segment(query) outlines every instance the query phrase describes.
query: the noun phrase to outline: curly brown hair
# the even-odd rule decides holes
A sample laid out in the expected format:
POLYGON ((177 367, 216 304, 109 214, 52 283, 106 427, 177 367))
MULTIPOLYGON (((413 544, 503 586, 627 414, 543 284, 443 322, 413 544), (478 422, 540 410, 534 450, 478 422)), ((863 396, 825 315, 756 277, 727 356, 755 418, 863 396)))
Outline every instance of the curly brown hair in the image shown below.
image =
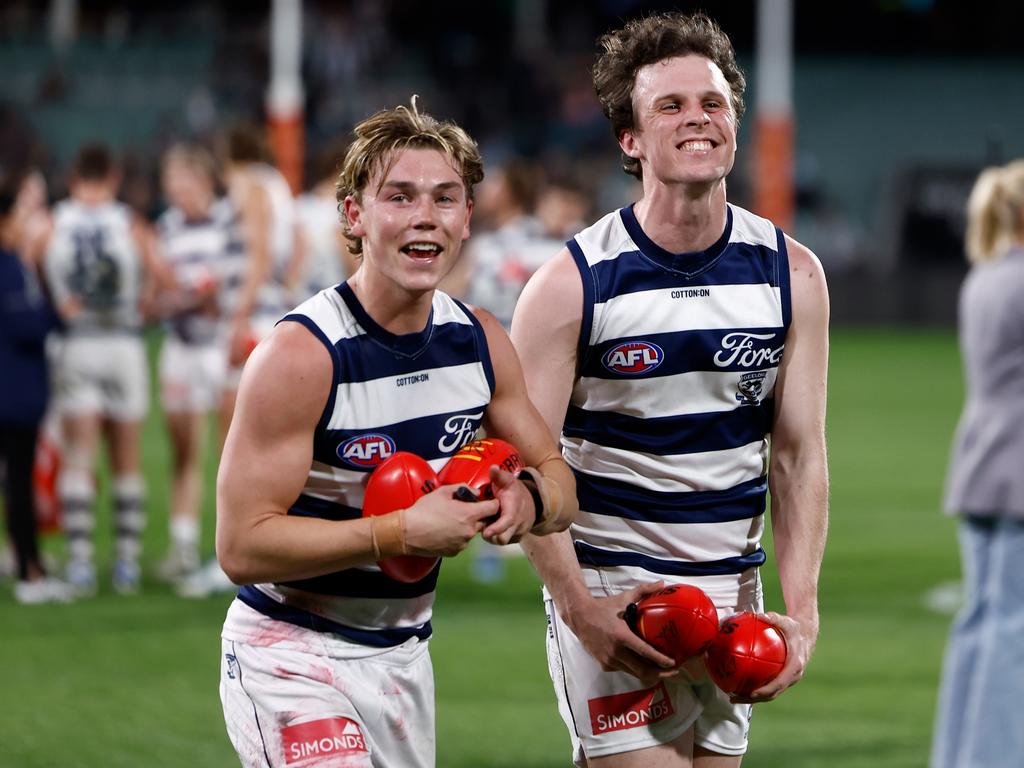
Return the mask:
MULTIPOLYGON (((677 12, 666 12, 637 19, 602 36, 598 42, 601 49, 592 70, 594 87, 605 115, 610 121, 617 142, 623 131, 634 129, 633 92, 637 72, 643 67, 670 58, 694 54, 703 56, 718 66, 730 86, 733 110, 738 124, 745 108, 743 99, 746 83, 744 74, 737 64, 733 47, 728 37, 715 22, 703 13, 688 15, 677 12)), ((642 179, 640 163, 636 158, 623 156, 623 171, 642 179)))
MULTIPOLYGON (((436 149, 448 157, 461 177, 469 200, 473 200, 473 187, 484 178, 482 159, 476 142, 459 126, 452 122, 439 120, 417 109, 417 97, 413 96, 410 107, 400 106, 393 109, 380 111, 357 124, 354 129, 355 138, 346 152, 336 186, 336 198, 340 209, 346 197, 351 195, 358 201, 370 178, 380 168, 382 181, 398 158, 399 151, 408 148, 425 148, 436 149)), ((350 252, 356 256, 362 253, 362 240, 352 235, 344 217, 342 223, 350 252)))

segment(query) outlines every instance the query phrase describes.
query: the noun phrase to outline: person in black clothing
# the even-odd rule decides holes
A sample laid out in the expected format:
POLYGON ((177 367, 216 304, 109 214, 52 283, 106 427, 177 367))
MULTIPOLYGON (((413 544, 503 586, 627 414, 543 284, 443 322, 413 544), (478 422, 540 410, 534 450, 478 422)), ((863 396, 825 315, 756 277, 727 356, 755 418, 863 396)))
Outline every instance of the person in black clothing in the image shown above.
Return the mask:
POLYGON ((49 379, 44 345, 46 334, 60 322, 41 288, 34 265, 18 254, 25 251, 14 213, 22 186, 21 181, 0 177, 0 372, 0 463, 4 468, 4 503, 7 527, 16 557, 17 579, 13 592, 20 603, 67 602, 73 595, 67 584, 47 576, 39 554, 34 512, 32 473, 37 437, 48 399, 49 379))

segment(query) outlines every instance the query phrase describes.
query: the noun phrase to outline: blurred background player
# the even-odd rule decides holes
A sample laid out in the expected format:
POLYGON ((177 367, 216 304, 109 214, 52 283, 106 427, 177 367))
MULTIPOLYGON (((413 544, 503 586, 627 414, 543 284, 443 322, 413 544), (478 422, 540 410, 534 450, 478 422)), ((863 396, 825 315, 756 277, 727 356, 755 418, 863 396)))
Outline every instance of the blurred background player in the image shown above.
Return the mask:
MULTIPOLYGON (((516 302, 529 277, 557 250, 560 242, 550 240, 543 235, 542 224, 535 215, 537 200, 544 183, 543 171, 537 163, 522 157, 511 157, 502 166, 491 171, 481 184, 474 212, 479 218, 479 230, 467 242, 462 258, 443 285, 446 291, 494 314, 505 329, 509 331, 516 302)), ((472 543, 472 575, 479 581, 487 583, 499 580, 505 572, 501 557, 518 551, 518 547, 498 549, 481 540, 472 543)))
POLYGON ((139 560, 144 519, 144 490, 140 464, 140 427, 148 407, 148 370, 144 344, 140 336, 143 305, 151 306, 158 272, 151 229, 116 198, 120 177, 109 149, 103 144, 82 145, 74 162, 69 183, 70 197, 56 204, 44 259, 47 281, 65 328, 56 375, 58 406, 62 415, 64 452, 59 485, 68 544, 67 580, 83 595, 97 590, 92 535, 95 524, 95 467, 100 440, 105 437, 113 476, 115 552, 112 581, 118 593, 136 592, 140 582, 139 560))
POLYGON ((477 212, 480 217, 480 232, 468 240, 462 260, 444 285, 451 293, 494 314, 506 329, 510 328, 516 301, 529 278, 557 249, 557 245, 545 237, 541 223, 535 214, 537 200, 544 184, 543 170, 533 161, 517 157, 506 161, 504 165, 491 172, 481 185, 477 212))
POLYGON ((380 112, 357 125, 338 185, 338 199, 344 202, 346 234, 363 263, 348 281, 314 296, 285 318, 254 354, 245 371, 218 478, 217 552, 225 568, 242 587, 224 622, 221 692, 228 733, 244 766, 291 763, 305 758, 304 745, 327 744, 318 755, 322 764, 427 768, 434 765, 434 695, 428 646, 437 569, 413 584, 391 580, 374 562, 393 555, 449 556, 460 552, 478 532, 494 543, 509 544, 531 530, 541 534, 565 528, 575 510, 572 478, 542 420, 528 400, 519 365, 506 333, 489 313, 471 310, 435 288, 455 263, 469 230, 473 186, 483 175, 477 146, 462 129, 416 111, 415 105, 380 112), (385 516, 361 517, 366 480, 375 465, 395 451, 413 452, 439 469, 481 426, 514 444, 530 467, 518 475, 491 468, 495 499, 470 504, 454 499, 455 486, 444 486, 385 516), (370 454, 349 449, 372 445, 370 454))
POLYGON ((561 243, 570 238, 584 227, 590 215, 591 203, 587 193, 578 181, 566 174, 549 175, 538 197, 536 208, 536 216, 540 224, 543 237, 561 243))
POLYGON ((30 218, 19 214, 34 205, 23 198, 35 195, 33 176, 13 177, 0 175, 0 372, 0 476, 3 482, 7 531, 15 557, 15 600, 27 604, 69 601, 74 595, 69 585, 48 575, 40 555, 33 491, 33 466, 41 424, 45 413, 50 390, 49 374, 45 346, 47 335, 58 327, 59 320, 41 286, 37 262, 29 261, 30 218))
POLYGON ((204 450, 209 430, 209 415, 218 410, 228 365, 227 349, 221 323, 219 294, 222 277, 243 254, 235 232, 234 212, 227 198, 218 198, 216 170, 212 155, 200 146, 176 145, 165 154, 162 167, 162 184, 170 208, 156 222, 161 255, 173 276, 176 289, 163 304, 167 330, 162 343, 158 365, 161 399, 171 441, 172 472, 168 554, 158 569, 162 578, 175 581, 196 571, 200 563, 200 548, 204 450))
POLYGON ((334 144, 321 154, 316 163, 316 181, 312 187, 295 199, 295 208, 303 256, 295 264, 298 275, 290 281, 294 303, 299 303, 323 289, 338 284, 352 274, 359 265, 348 249, 340 221, 339 205, 335 197, 335 187, 338 170, 336 165, 344 155, 347 146, 334 144))
MULTIPOLYGON (((40 427, 36 445, 36 458, 33 475, 37 527, 40 534, 62 533, 61 509, 57 485, 60 464, 61 444, 61 430, 60 419, 53 398, 49 396, 47 408, 40 427)), ((46 239, 50 228, 50 216, 46 178, 38 168, 32 167, 24 173, 11 214, 10 228, 13 250, 34 266, 35 272, 39 271, 46 239)), ((52 378, 60 343, 58 332, 50 332, 46 338, 46 351, 51 378, 49 382, 51 391, 53 387, 52 378)))
POLYGON ((745 80, 728 37, 703 14, 664 13, 638 19, 602 37, 593 73, 595 89, 623 154, 623 170, 643 181, 642 199, 607 215, 577 235, 527 286, 516 312, 513 333, 532 398, 562 443, 564 457, 576 474, 580 513, 568 533, 522 543, 545 584, 549 619, 548 656, 556 696, 580 767, 736 768, 746 750, 752 702, 772 700, 801 677, 818 637, 817 583, 825 541, 827 496, 824 426, 828 338, 828 301, 823 272, 815 256, 768 221, 726 201, 726 177, 733 168, 745 80), (762 614, 785 634, 789 659, 777 678, 746 697, 730 697, 718 690, 699 663, 685 670, 633 634, 621 619, 625 606, 667 582, 688 582, 704 589, 723 617, 742 610, 763 611, 759 567, 767 558, 760 544, 769 484, 776 559, 787 613, 762 614))
POLYGON ((242 366, 255 345, 293 305, 289 291, 288 277, 299 273, 294 197, 287 181, 271 163, 262 132, 251 126, 239 125, 227 134, 224 173, 229 199, 237 212, 239 231, 245 253, 245 266, 241 275, 229 278, 222 295, 228 341, 229 369, 222 409, 223 426, 225 435, 229 423, 242 366))
POLYGON ((966 385, 966 400, 954 441, 945 499, 946 511, 960 516, 959 533, 966 599, 952 628, 943 668, 931 756, 931 768, 959 768, 965 766, 1008 768, 1019 765, 1024 751, 1024 732, 1020 727, 1019 702, 1024 690, 1024 643, 1020 642, 1024 619, 1024 495, 1024 305, 1024 159, 1002 167, 989 168, 979 175, 968 201, 967 255, 972 267, 962 287, 960 302, 960 342, 966 385))
MULTIPOLYGON (((244 255, 243 259, 230 258, 228 272, 224 275, 220 295, 228 362, 219 410, 221 439, 227 434, 233 414, 242 368, 254 348, 292 305, 289 278, 300 273, 301 244, 296 221, 294 199, 287 181, 269 161, 269 154, 262 132, 252 126, 238 125, 229 131, 225 140, 224 174, 230 202, 236 212, 238 232, 244 255)), ((235 588, 215 558, 178 582, 177 591, 185 597, 202 597, 215 592, 230 591, 235 588)))

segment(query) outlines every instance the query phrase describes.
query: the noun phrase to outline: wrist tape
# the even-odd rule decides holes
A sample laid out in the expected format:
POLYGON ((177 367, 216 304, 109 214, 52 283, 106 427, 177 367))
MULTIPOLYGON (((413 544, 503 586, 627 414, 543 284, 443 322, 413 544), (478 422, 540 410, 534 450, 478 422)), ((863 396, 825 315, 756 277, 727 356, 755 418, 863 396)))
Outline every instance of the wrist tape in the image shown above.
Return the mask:
POLYGON ((534 501, 536 516, 534 525, 531 529, 531 533, 542 535, 558 529, 563 502, 561 489, 555 481, 543 475, 540 470, 533 467, 525 467, 517 474, 517 478, 526 486, 534 501))
POLYGON ((379 560, 385 557, 408 554, 405 536, 405 522, 404 517, 405 509, 400 509, 388 514, 371 517, 371 540, 374 558, 379 560))

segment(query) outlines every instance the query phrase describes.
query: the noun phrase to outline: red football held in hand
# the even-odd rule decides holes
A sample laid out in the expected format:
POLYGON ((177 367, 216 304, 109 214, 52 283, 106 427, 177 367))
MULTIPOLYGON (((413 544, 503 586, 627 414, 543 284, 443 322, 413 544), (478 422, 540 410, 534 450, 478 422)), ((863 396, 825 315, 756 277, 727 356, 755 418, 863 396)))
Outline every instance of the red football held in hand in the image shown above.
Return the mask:
POLYGON ((468 443, 455 453, 439 473, 438 478, 441 485, 465 484, 471 487, 481 499, 493 499, 489 470, 492 465, 515 474, 525 466, 523 459, 515 447, 503 440, 495 438, 485 438, 468 443))
MULTIPOLYGON (((418 499, 438 486, 437 475, 425 460, 409 452, 397 451, 377 466, 371 474, 367 483, 362 511, 364 517, 384 515, 413 505, 418 499)), ((382 571, 391 578, 404 583, 411 583, 421 580, 431 572, 440 558, 409 555, 387 557, 377 563, 382 571)))
POLYGON ((625 619, 634 632, 659 651, 671 657, 679 664, 694 656, 702 654, 719 632, 717 611, 711 599, 699 588, 689 585, 674 585, 647 596, 627 608, 625 619))
POLYGON ((783 634, 778 628, 751 612, 744 612, 728 618, 723 622, 718 635, 711 644, 706 653, 707 668, 716 685, 725 693, 746 697, 776 677, 784 666, 787 655, 786 641, 783 634))

